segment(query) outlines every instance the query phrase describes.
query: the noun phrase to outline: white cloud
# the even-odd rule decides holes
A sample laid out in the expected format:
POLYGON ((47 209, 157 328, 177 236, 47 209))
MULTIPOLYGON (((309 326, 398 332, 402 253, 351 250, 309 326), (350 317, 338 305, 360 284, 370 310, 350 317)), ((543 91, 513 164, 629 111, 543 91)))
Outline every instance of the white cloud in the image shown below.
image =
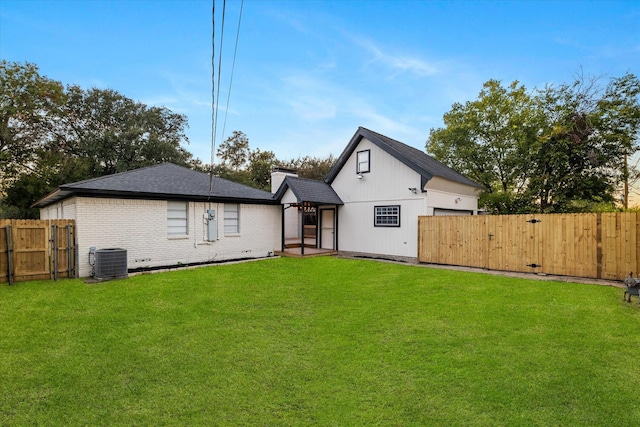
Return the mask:
POLYGON ((436 74, 439 70, 433 65, 417 57, 396 55, 385 52, 370 40, 360 39, 355 39, 355 43, 373 55, 371 62, 378 62, 398 73, 409 72, 421 77, 430 76, 436 74))
POLYGON ((310 121, 329 119, 335 117, 337 108, 332 100, 325 98, 317 98, 310 96, 303 97, 291 100, 290 104, 296 114, 306 120, 312 120, 310 121))

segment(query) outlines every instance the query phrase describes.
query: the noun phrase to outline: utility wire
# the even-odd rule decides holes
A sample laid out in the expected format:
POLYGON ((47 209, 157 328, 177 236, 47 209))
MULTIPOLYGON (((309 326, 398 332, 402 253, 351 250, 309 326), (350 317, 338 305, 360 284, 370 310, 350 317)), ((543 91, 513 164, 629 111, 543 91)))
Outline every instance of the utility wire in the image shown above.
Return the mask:
POLYGON ((222 59, 224 28, 225 20, 226 0, 223 0, 223 6, 221 27, 220 36, 220 43, 218 63, 217 87, 216 91, 217 95, 215 106, 214 132, 214 140, 215 142, 217 131, 218 113, 219 109, 220 89, 221 77, 222 59))
POLYGON ((230 97, 236 60, 238 45, 241 23, 243 7, 244 0, 241 1, 238 23, 236 37, 234 52, 232 66, 231 75, 229 83, 229 87, 226 105, 225 109, 225 113, 222 134, 224 138, 224 134, 225 136, 226 125, 229 107, 230 97))
POLYGON ((209 178, 209 196, 212 192, 213 182, 213 172, 215 157, 215 0, 212 0, 212 25, 211 42, 212 46, 211 63, 212 67, 211 80, 211 98, 212 102, 211 119, 211 152, 209 178))

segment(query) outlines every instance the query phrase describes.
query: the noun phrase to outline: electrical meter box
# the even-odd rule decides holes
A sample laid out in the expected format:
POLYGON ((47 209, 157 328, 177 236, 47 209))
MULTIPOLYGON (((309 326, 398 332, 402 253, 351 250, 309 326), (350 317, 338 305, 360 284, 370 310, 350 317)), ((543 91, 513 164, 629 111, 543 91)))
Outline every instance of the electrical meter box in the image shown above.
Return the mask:
POLYGON ((216 210, 208 210, 206 215, 207 219, 207 234, 206 236, 208 241, 213 241, 217 240, 217 217, 216 210))

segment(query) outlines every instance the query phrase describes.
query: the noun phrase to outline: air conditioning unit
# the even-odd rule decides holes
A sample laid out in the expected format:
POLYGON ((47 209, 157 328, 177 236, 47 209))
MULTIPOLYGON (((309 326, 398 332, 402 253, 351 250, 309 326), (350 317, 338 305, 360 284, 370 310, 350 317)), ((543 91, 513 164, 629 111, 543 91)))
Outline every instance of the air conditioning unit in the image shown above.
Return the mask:
POLYGON ((99 249, 95 251, 95 269, 94 278, 100 280, 105 280, 128 277, 127 258, 127 253, 126 249, 114 248, 109 248, 105 249, 99 249))

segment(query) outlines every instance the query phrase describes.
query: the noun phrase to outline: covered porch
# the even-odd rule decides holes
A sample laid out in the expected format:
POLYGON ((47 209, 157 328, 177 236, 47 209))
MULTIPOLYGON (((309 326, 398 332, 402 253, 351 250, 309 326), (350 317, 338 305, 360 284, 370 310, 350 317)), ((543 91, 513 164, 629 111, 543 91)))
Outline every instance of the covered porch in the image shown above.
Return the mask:
POLYGON ((281 243, 281 249, 274 253, 284 256, 300 257, 330 255, 337 254, 338 250, 338 206, 343 204, 341 200, 329 185, 321 181, 300 178, 291 176, 286 176, 276 195, 282 206, 281 243))

